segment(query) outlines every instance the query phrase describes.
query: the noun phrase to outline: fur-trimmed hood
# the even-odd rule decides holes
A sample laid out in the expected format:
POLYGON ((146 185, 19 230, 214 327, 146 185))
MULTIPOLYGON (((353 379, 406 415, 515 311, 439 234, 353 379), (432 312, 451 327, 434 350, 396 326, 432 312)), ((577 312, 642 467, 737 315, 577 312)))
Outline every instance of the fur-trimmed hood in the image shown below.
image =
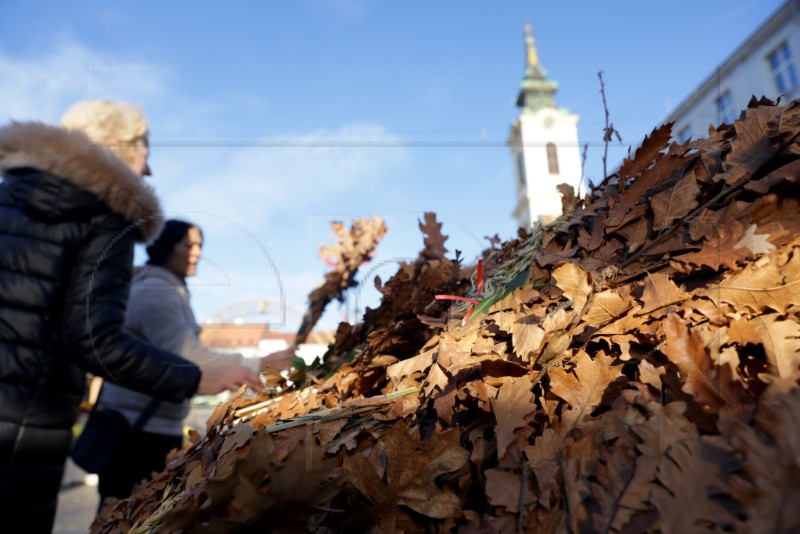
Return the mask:
POLYGON ((35 122, 19 122, 0 128, 0 172, 8 182, 17 178, 11 169, 33 168, 56 176, 95 196, 112 210, 138 226, 144 242, 149 242, 156 238, 163 225, 164 219, 158 199, 150 186, 111 151, 91 141, 84 133, 35 122))

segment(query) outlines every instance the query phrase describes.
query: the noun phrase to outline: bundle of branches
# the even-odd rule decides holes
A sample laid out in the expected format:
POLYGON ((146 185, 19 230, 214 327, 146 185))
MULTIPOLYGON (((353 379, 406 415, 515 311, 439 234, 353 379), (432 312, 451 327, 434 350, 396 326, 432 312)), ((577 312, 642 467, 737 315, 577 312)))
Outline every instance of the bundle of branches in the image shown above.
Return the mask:
MULTIPOLYGON (((445 314, 445 323, 424 319, 437 332, 411 354, 386 358, 362 335, 354 342, 344 335, 336 341, 364 351, 327 380, 288 395, 254 404, 236 399, 218 409, 205 435, 176 454, 166 470, 97 520, 93 530, 106 533, 136 525, 139 532, 269 529, 276 531, 537 532, 794 532, 800 528, 800 321, 800 149, 800 102, 780 106, 755 100, 733 125, 710 130, 708 139, 670 145, 670 125, 656 129, 611 180, 582 200, 570 199, 572 214, 560 225, 508 243, 509 249, 528 254, 532 240, 539 240, 524 284, 501 284, 467 324, 445 314)), ((464 271, 448 280, 450 294, 468 288, 464 271)), ((383 303, 398 302, 399 296, 388 291, 383 303)), ((512 261, 513 254, 493 252, 494 256, 512 261)))
POLYGON ((355 219, 349 232, 341 222, 332 222, 332 230, 339 244, 320 248, 320 256, 333 269, 325 274, 325 281, 309 295, 309 305, 297 333, 295 341, 298 345, 305 341, 322 315, 327 304, 336 299, 342 301, 344 291, 357 284, 355 276, 360 265, 370 260, 375 249, 387 230, 382 218, 374 217, 370 219, 355 219))

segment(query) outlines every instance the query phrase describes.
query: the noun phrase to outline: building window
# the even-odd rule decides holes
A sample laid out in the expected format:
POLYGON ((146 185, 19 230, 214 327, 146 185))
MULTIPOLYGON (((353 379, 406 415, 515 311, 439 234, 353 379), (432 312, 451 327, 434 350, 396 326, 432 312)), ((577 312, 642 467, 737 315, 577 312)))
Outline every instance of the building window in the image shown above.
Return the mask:
POLYGON ((554 175, 559 174, 559 169, 557 152, 556 145, 552 143, 547 143, 546 147, 548 164, 549 174, 554 175))
POLYGON ((690 126, 686 126, 679 131, 677 135, 678 142, 683 143, 688 142, 692 135, 690 126))
POLYGON ((787 42, 783 42, 777 49, 768 56, 768 58, 778 91, 780 93, 786 93, 790 91, 798 85, 798 81, 795 67, 793 63, 789 46, 787 42))
POLYGON ((523 155, 521 151, 516 153, 517 170, 517 174, 520 186, 524 187, 526 184, 526 178, 524 162, 523 155))
POLYGON ((718 123, 723 123, 730 124, 734 121, 735 117, 732 97, 730 91, 725 91, 717 100, 718 123))

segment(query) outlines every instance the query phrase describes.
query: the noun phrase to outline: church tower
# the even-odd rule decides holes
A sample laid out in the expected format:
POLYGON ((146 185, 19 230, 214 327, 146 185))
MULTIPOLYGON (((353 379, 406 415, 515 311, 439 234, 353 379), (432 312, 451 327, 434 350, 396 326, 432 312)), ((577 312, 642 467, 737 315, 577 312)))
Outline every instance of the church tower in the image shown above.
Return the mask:
POLYGON ((526 67, 516 104, 520 109, 519 117, 512 125, 508 142, 511 147, 516 186, 517 204, 513 214, 521 227, 530 228, 535 221, 550 222, 562 213, 561 196, 557 190, 558 185, 564 183, 577 187, 581 176, 581 162, 577 131, 578 116, 556 107, 554 96, 559 84, 547 79, 547 71, 540 65, 530 24, 525 24, 526 67))

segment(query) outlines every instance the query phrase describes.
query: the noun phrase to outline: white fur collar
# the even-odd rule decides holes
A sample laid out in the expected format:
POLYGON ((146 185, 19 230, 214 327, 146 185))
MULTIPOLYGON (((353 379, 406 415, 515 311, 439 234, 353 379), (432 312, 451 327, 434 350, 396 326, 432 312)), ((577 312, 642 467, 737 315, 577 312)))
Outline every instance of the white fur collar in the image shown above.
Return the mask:
POLYGON ((163 225, 163 216, 158 199, 151 186, 126 165, 118 156, 108 149, 92 142, 84 133, 35 122, 11 123, 0 129, 0 175, 13 168, 30 167, 53 174, 93 194, 107 204, 109 208, 131 222, 138 224, 144 241, 149 242, 156 238, 163 225))

